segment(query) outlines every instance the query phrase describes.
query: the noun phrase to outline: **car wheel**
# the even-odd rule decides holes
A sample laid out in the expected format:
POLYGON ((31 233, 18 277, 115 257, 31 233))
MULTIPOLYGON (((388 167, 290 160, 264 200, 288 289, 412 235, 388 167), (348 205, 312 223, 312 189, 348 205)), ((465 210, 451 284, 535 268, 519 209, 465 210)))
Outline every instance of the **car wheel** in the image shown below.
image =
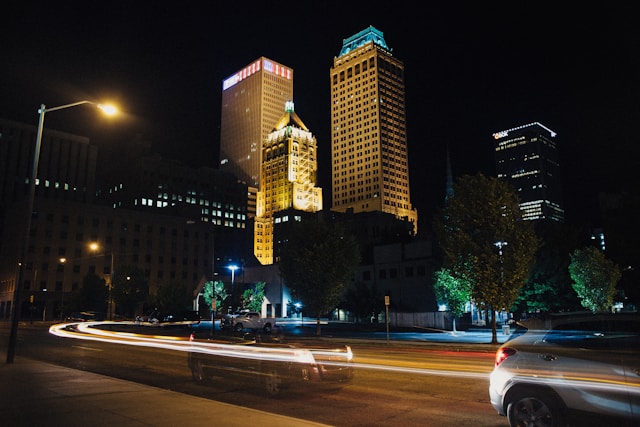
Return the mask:
POLYGON ((263 328, 264 333, 268 333, 267 334, 271 333, 272 329, 271 324, 269 323, 267 324, 263 327, 263 328))
POLYGON ((243 326, 242 323, 238 323, 234 325, 234 331, 237 332, 241 332, 243 330, 243 326))
POLYGON ((284 382, 282 377, 276 369, 269 369, 264 372, 264 383, 266 391, 269 396, 274 397, 282 393, 283 385, 284 382))
POLYGON ((206 379, 204 368, 201 361, 200 360, 196 360, 192 362, 192 376, 194 381, 198 383, 203 383, 206 379))
POLYGON ((564 415, 564 408, 559 398, 553 393, 543 391, 539 392, 519 392, 514 395, 507 407, 507 419, 511 427, 560 427, 565 426, 564 415))

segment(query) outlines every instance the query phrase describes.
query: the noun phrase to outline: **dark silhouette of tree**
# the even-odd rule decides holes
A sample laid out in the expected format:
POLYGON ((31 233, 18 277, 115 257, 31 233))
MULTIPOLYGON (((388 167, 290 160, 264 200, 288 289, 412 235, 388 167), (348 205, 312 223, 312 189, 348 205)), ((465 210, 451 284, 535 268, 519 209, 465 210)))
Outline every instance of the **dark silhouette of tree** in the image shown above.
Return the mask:
POLYGON ((137 306, 150 299, 148 282, 143 271, 134 266, 128 265, 124 265, 115 270, 111 291, 113 302, 118 313, 127 317, 133 317, 137 306))
POLYGON ((603 252, 592 246, 582 249, 578 249, 571 254, 571 262, 569 266, 569 271, 573 281, 572 286, 580 299, 582 306, 594 312, 612 312, 614 299, 617 292, 616 286, 621 277, 621 269, 610 260, 606 258, 603 252))
POLYGON ((176 281, 168 281, 160 284, 153 298, 154 305, 162 314, 177 314, 182 312, 191 310, 192 308, 194 296, 192 291, 183 283, 176 281))
POLYGON ((346 232, 340 224, 329 224, 313 218, 302 222, 297 222, 291 225, 288 241, 282 246, 282 253, 279 265, 280 272, 293 297, 303 303, 306 311, 316 316, 316 335, 321 335, 321 328, 320 319, 323 313, 327 313, 336 308, 351 277, 360 260, 359 247, 354 237, 346 232))
POLYGON ((584 232, 584 228, 565 224, 543 222, 536 225, 536 232, 540 239, 541 245, 536 255, 536 259, 529 276, 514 305, 513 310, 518 318, 528 313, 572 311, 581 309, 581 305, 576 293, 571 286, 571 280, 568 270, 570 255, 576 248, 583 247, 589 243, 589 235, 584 232))
POLYGON ((522 220, 518 197, 514 189, 508 184, 495 178, 478 174, 474 176, 464 175, 453 185, 453 194, 434 221, 434 230, 444 257, 444 266, 450 270, 452 275, 458 279, 472 284, 472 294, 476 303, 489 314, 492 331, 492 343, 497 343, 496 322, 496 311, 511 309, 529 273, 539 244, 531 222, 522 220))
POLYGON ((384 310, 384 301, 382 293, 378 290, 375 284, 369 285, 361 281, 357 281, 347 289, 343 303, 343 307, 348 311, 354 314, 357 322, 369 321, 373 315, 376 320, 380 312, 384 310))
POLYGON ((71 311, 94 311, 106 313, 108 301, 108 287, 104 279, 93 273, 88 273, 83 279, 82 286, 77 289, 71 294, 70 299, 71 301, 70 306, 71 311))

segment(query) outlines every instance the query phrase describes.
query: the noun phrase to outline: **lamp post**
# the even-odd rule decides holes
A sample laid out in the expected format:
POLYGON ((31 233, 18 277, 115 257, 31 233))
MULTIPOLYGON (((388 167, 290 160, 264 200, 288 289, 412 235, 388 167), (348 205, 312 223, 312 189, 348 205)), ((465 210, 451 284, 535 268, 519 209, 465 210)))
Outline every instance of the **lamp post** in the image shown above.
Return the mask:
POLYGON ((235 265, 231 265, 226 268, 229 268, 231 271, 231 294, 232 310, 233 312, 234 294, 234 284, 235 272, 238 268, 239 267, 235 265))
POLYGON ((503 286, 504 284, 504 279, 503 258, 503 253, 502 249, 503 247, 508 245, 508 242, 502 241, 498 241, 493 244, 498 248, 498 253, 500 258, 501 270, 501 279, 503 286))
MULTIPOLYGON (((110 256, 110 267, 108 296, 107 307, 107 319, 112 321, 112 305, 113 307, 112 293, 114 274, 114 252, 112 251, 108 253, 110 256)), ((95 253, 99 248, 98 243, 93 242, 89 244, 89 249, 95 253)), ((107 253, 102 254, 107 256, 107 253)))
POLYGON ((65 271, 65 267, 67 260, 65 257, 59 259, 59 261, 62 266, 62 285, 61 289, 62 293, 61 298, 60 317, 60 321, 63 321, 64 311, 64 300, 65 292, 64 287, 65 271))
MULTIPOLYGON (((110 254, 111 258, 110 259, 110 276, 109 285, 108 308, 108 318, 110 321, 113 320, 113 304, 112 293, 114 274, 114 255, 113 250, 110 254)), ((131 278, 127 278, 128 281, 131 278)))
POLYGON ((35 194, 35 183, 37 178, 38 166, 41 145, 44 126, 44 119, 47 112, 55 111, 85 104, 91 104, 95 105, 107 114, 111 115, 116 113, 115 107, 96 103, 86 100, 50 108, 46 108, 42 103, 38 111, 39 115, 38 126, 31 173, 31 178, 29 182, 29 188, 28 205, 26 213, 26 220, 24 237, 24 241, 19 254, 17 275, 14 287, 14 292, 12 306, 12 314, 10 334, 6 359, 6 363, 13 363, 14 359, 20 308, 20 289, 22 285, 26 260, 27 249, 29 242, 29 238, 35 194))
POLYGON ((298 302, 294 304, 297 309, 299 310, 300 314, 300 327, 302 327, 304 326, 303 317, 302 307, 302 303, 298 302))

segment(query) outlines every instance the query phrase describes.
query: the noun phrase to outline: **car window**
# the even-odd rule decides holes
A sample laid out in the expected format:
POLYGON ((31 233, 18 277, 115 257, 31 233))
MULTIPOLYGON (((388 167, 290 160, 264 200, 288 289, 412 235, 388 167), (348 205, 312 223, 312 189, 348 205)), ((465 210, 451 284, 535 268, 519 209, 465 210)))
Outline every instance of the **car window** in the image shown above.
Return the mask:
POLYGON ((571 322, 557 325, 545 335, 544 341, 548 343, 568 347, 598 350, 603 349, 623 350, 628 349, 637 349, 640 345, 640 321, 632 319, 622 318, 598 318, 571 322))

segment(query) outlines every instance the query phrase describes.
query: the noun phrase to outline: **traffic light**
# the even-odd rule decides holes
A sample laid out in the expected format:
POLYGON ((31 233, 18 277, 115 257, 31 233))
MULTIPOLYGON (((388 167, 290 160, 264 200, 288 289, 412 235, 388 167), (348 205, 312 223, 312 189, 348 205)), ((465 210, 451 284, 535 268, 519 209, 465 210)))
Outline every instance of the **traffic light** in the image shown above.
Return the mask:
POLYGON ((29 301, 32 305, 34 302, 34 295, 32 295, 34 294, 30 295, 29 300, 29 301))

